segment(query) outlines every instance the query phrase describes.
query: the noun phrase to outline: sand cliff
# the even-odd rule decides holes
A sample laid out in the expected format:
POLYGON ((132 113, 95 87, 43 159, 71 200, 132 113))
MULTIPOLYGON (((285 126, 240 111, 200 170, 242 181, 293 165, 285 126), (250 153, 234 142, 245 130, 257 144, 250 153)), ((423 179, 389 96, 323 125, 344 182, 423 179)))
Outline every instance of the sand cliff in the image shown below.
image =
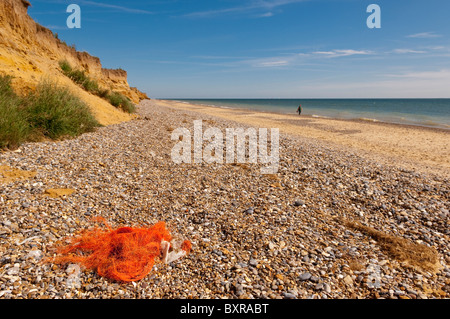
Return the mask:
POLYGON ((130 87, 127 80, 127 72, 121 69, 114 70, 103 68, 100 59, 85 52, 80 52, 69 46, 54 35, 52 31, 36 23, 27 13, 30 2, 26 0, 0 0, 0 73, 7 74, 14 76, 13 84, 18 93, 25 93, 34 89, 39 82, 46 79, 52 80, 66 86, 90 106, 95 115, 102 125, 107 125, 129 120, 133 117, 117 109, 104 100, 83 90, 62 74, 59 65, 59 61, 66 60, 75 68, 84 69, 89 76, 97 81, 100 86, 119 92, 130 98, 136 104, 141 100, 147 98, 146 94, 135 88, 130 87))

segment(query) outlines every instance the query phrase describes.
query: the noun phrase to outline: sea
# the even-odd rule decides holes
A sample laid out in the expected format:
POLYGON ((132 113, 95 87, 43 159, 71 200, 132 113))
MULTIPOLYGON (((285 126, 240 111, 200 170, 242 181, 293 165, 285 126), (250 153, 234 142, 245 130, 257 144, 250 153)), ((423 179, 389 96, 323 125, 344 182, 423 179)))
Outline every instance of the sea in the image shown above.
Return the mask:
POLYGON ((306 115, 315 117, 364 120, 368 121, 410 125, 438 128, 450 130, 450 99, 170 99, 186 103, 191 103, 222 108, 232 108, 290 114, 295 114, 299 105, 302 105, 302 115, 306 115))

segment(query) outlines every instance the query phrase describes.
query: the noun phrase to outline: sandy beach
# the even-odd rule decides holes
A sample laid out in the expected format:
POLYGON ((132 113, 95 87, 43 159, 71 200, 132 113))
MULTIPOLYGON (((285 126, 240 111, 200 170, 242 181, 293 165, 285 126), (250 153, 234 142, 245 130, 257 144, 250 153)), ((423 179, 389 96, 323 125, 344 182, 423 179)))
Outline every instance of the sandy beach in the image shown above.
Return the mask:
POLYGON ((137 107, 139 117, 131 121, 103 127, 74 139, 23 144, 18 150, 0 153, 0 204, 1 212, 0 235, 0 298, 81 298, 143 298, 319 299, 362 298, 407 299, 448 298, 450 294, 450 226, 448 166, 448 133, 434 130, 377 124, 311 118, 202 107, 167 101, 145 100, 137 107), (174 237, 193 242, 190 255, 169 264, 157 263, 148 276, 134 283, 115 282, 99 276, 94 270, 81 268, 75 264, 64 266, 53 264, 46 259, 56 256, 55 249, 79 232, 94 225, 92 217, 103 216, 112 227, 152 225, 164 220, 174 237), (258 127, 280 127, 280 160, 278 174, 261 174, 261 164, 175 164, 170 157, 175 143, 170 134, 177 128, 184 127, 192 131, 194 120, 202 120, 205 128, 258 127))
POLYGON ((432 172, 449 176, 450 170, 450 130, 366 121, 362 120, 345 120, 321 118, 294 114, 290 115, 265 112, 256 112, 242 109, 220 108, 166 100, 158 100, 154 103, 180 110, 188 110, 219 117, 256 127, 279 128, 281 132, 303 138, 313 138, 330 144, 348 148, 349 151, 361 152, 386 163, 390 163, 400 167, 426 172, 432 172))

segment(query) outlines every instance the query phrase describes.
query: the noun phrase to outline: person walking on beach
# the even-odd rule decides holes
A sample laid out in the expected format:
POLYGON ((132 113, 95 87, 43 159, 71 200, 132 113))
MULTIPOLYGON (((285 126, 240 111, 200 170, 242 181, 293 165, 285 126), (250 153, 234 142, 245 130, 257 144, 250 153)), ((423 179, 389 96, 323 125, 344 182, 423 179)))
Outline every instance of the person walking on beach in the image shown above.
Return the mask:
POLYGON ((302 112, 302 108, 301 104, 300 104, 297 110, 297 111, 300 116, 302 112))

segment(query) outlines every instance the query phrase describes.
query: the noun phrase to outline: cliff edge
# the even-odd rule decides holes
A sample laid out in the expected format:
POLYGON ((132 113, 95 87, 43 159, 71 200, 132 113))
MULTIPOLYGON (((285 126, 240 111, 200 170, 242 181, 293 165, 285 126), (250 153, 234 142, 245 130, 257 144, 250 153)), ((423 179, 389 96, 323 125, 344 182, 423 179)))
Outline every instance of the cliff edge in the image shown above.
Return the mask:
POLYGON ((96 80, 100 86, 120 93, 128 97, 135 103, 148 98, 146 94, 141 92, 136 88, 130 87, 127 80, 127 72, 120 69, 115 70, 103 68, 99 58, 84 52, 80 52, 59 39, 52 31, 35 22, 27 13, 28 8, 32 4, 27 0, 0 0, 0 73, 14 76, 13 85, 18 93, 26 93, 34 89, 39 82, 46 79, 54 81, 69 88, 75 94, 88 104, 99 122, 104 125, 114 124, 129 120, 134 117, 116 108, 103 99, 87 92, 73 82, 63 74, 59 65, 60 60, 67 60, 74 68, 84 70, 89 77, 96 80))

